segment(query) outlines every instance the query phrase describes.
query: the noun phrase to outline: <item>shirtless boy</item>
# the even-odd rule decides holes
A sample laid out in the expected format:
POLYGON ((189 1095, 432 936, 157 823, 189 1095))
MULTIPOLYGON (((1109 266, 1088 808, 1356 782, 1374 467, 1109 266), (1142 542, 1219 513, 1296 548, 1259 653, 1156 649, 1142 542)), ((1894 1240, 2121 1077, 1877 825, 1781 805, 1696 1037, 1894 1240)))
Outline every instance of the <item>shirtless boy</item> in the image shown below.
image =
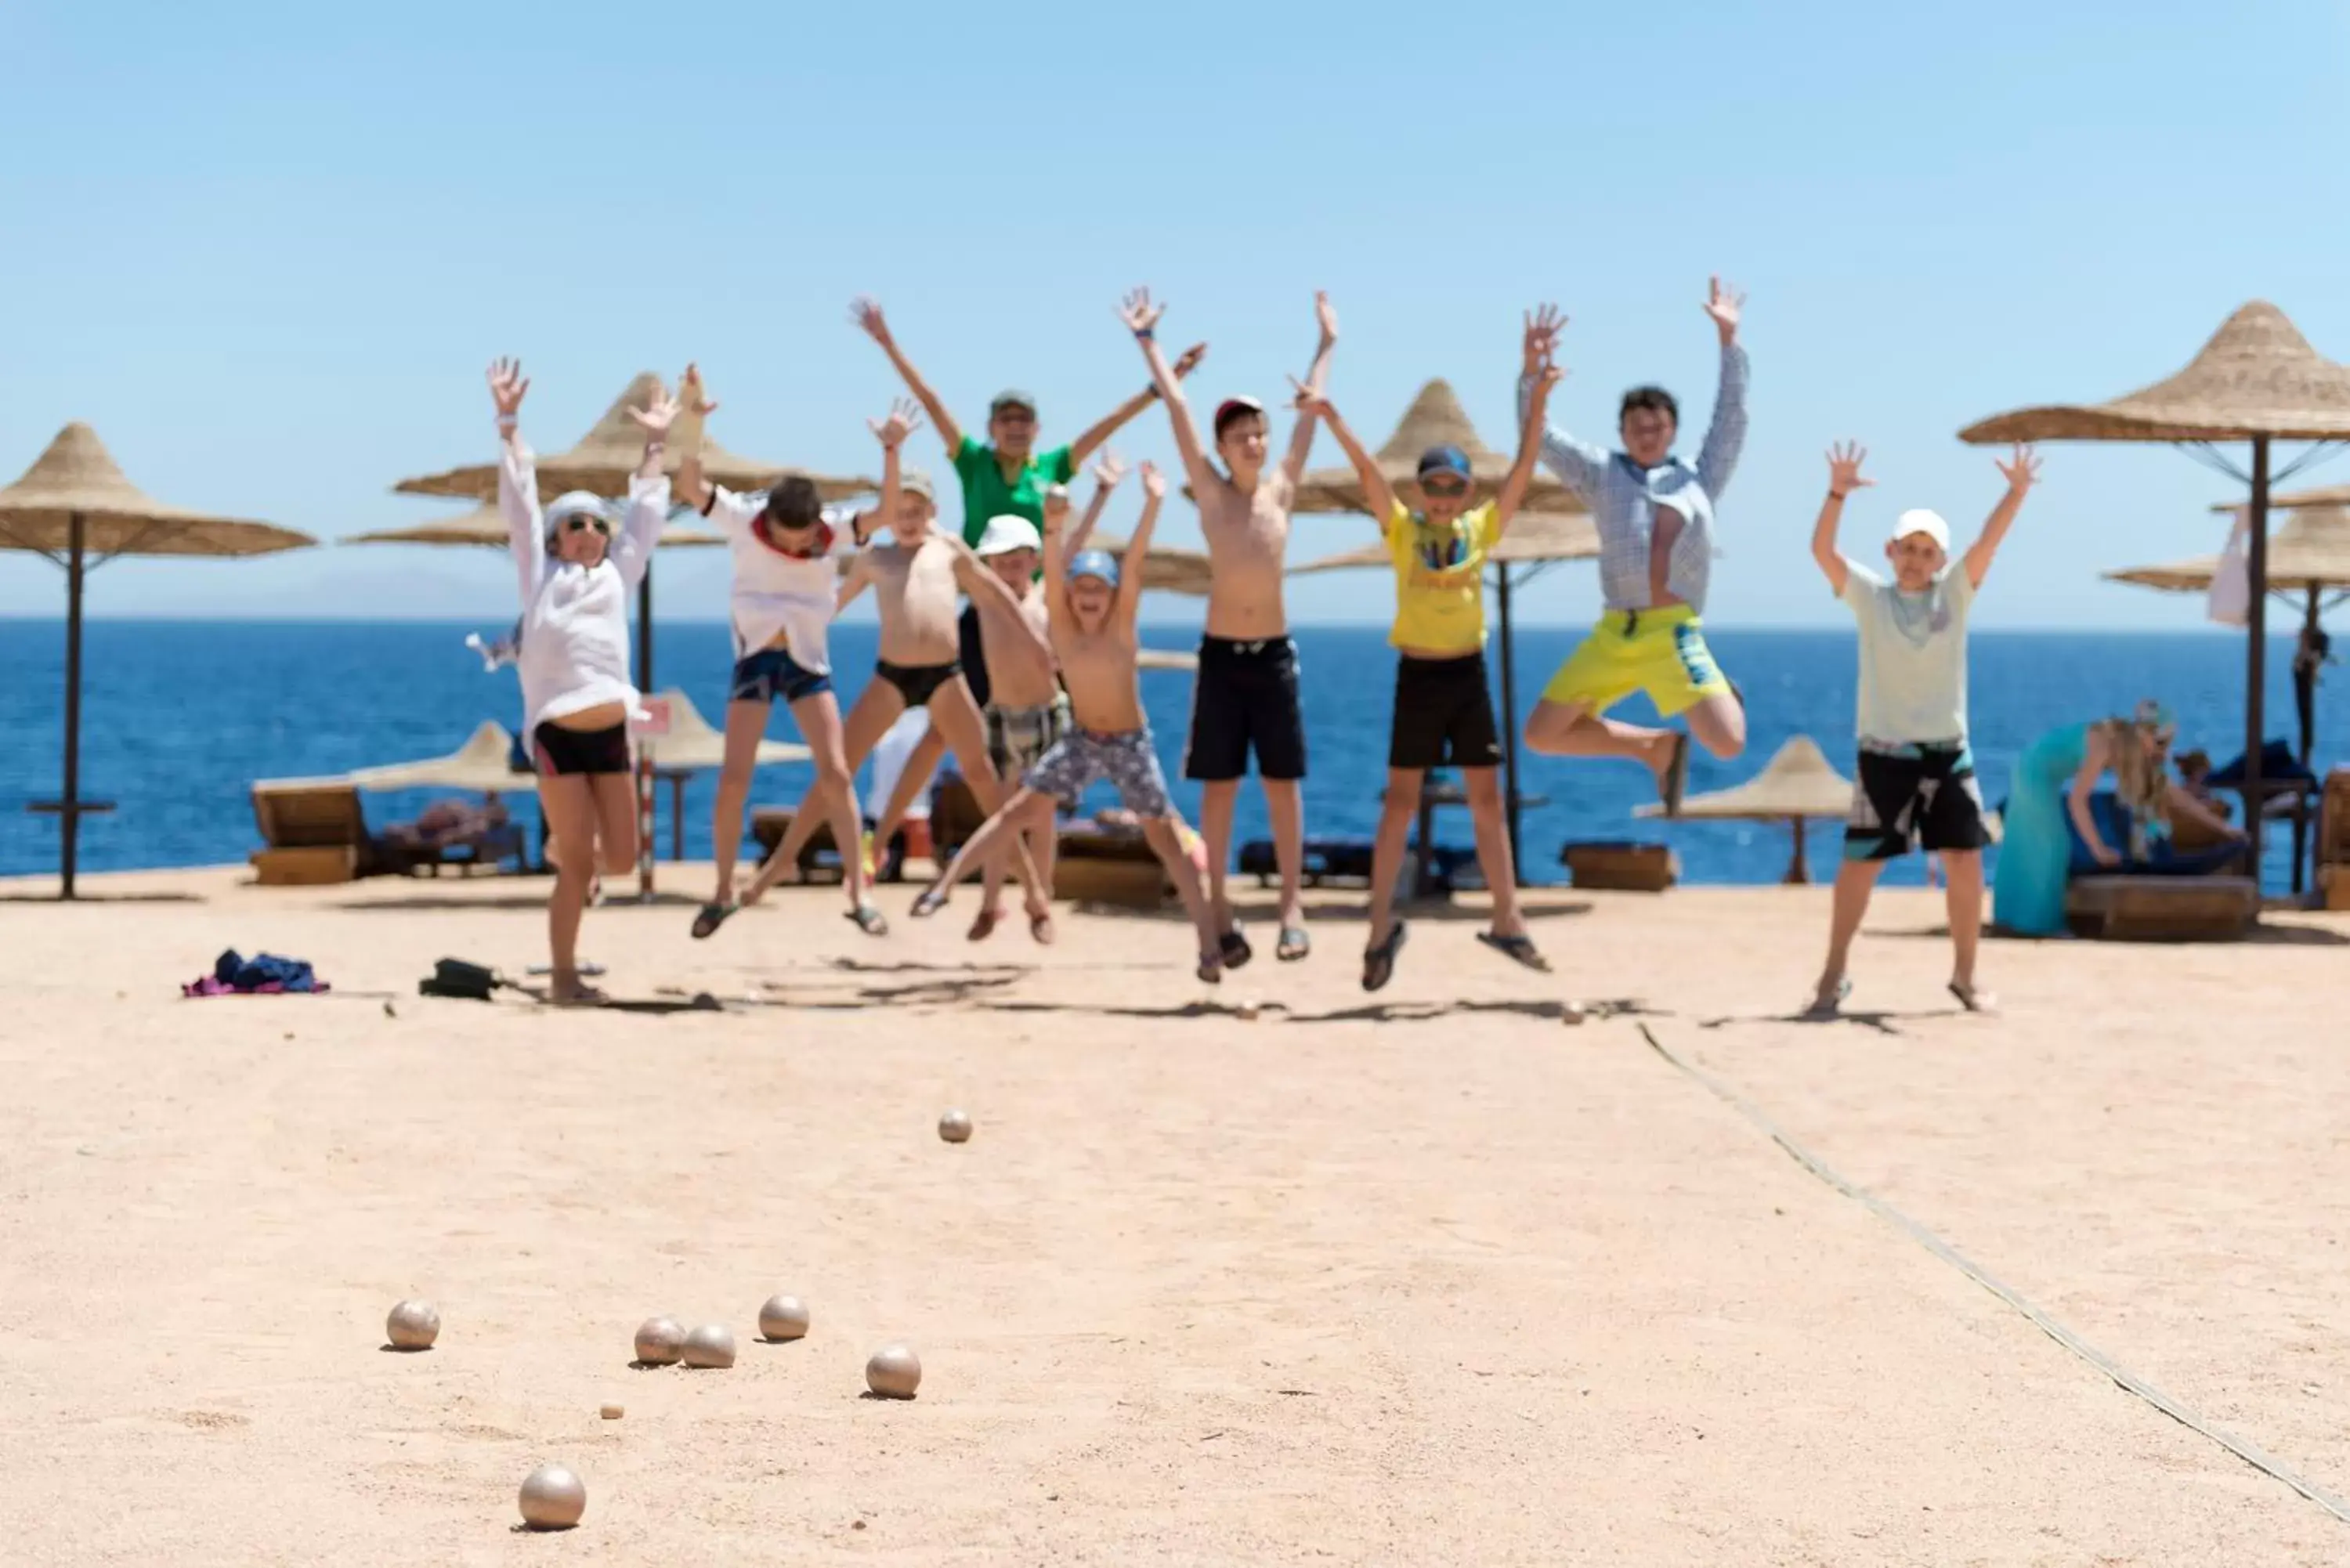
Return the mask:
POLYGON ((1045 541, 1045 589, 1054 652, 1057 654, 1076 727, 1045 756, 1009 801, 965 845, 914 908, 918 916, 941 909, 970 862, 991 854, 1006 833, 1051 833, 1055 798, 1078 798, 1091 783, 1105 778, 1117 786, 1124 806, 1141 819, 1145 836, 1176 888, 1193 925, 1199 951, 1197 975, 1209 984, 1220 981, 1223 966, 1215 925, 1196 869, 1185 853, 1140 701, 1136 621, 1148 545, 1165 492, 1164 479, 1147 462, 1141 470, 1147 500, 1122 563, 1097 550, 1067 557, 1055 514, 1048 513, 1045 541))
MULTIPOLYGON (((1288 635, 1283 589, 1292 502, 1313 441, 1316 420, 1310 401, 1300 410, 1286 455, 1276 469, 1267 470, 1269 431, 1264 405, 1250 398, 1231 398, 1218 407, 1211 425, 1215 451, 1226 466, 1221 472, 1202 452, 1189 405, 1155 338, 1165 306, 1142 288, 1128 297, 1119 314, 1140 347, 1167 409, 1211 557, 1211 588, 1185 757, 1185 775, 1202 784, 1201 828, 1208 854, 1209 898, 1224 968, 1240 969, 1253 954, 1232 913, 1227 884, 1238 785, 1253 751, 1270 818, 1280 877, 1278 959, 1295 962, 1311 951, 1301 905, 1304 836, 1300 784, 1307 770, 1295 646, 1288 635)), ((1304 386, 1318 396, 1336 338, 1336 319, 1326 296, 1316 294, 1319 344, 1304 386)))
MULTIPOLYGON (((926 707, 957 757, 983 811, 1001 805, 1001 784, 987 756, 982 718, 961 672, 956 627, 958 593, 992 599, 1006 613, 1005 626, 1026 628, 1007 588, 983 566, 958 535, 933 528, 934 508, 927 478, 901 471, 901 442, 920 423, 920 414, 901 406, 874 430, 886 449, 880 509, 896 540, 857 556, 837 597, 836 615, 869 587, 875 591, 880 619, 879 655, 874 674, 845 720, 843 750, 852 773, 908 707, 926 707)), ((748 904, 796 868, 797 856, 818 821, 824 786, 821 782, 803 801, 786 835, 742 900, 748 904)), ((1051 653, 1042 636, 1031 632, 1024 650, 1045 679, 1049 679, 1051 653)), ((868 906, 856 919, 870 935, 886 930, 886 921, 868 906)), ((1044 904, 1024 859, 1020 871, 1034 909, 1044 904)), ((838 846, 845 858, 859 854, 853 837, 838 846)))

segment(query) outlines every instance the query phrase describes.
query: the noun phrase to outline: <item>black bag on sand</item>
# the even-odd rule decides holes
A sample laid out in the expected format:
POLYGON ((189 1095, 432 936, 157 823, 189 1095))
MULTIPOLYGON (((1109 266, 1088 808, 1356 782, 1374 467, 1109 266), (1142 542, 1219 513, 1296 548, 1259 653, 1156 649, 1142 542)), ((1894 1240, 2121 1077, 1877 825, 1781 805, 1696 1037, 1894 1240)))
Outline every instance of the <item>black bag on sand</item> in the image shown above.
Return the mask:
POLYGON ((434 974, 418 982, 421 995, 473 1000, 490 1000, 495 990, 506 983, 493 969, 465 961, 443 958, 436 962, 434 974))

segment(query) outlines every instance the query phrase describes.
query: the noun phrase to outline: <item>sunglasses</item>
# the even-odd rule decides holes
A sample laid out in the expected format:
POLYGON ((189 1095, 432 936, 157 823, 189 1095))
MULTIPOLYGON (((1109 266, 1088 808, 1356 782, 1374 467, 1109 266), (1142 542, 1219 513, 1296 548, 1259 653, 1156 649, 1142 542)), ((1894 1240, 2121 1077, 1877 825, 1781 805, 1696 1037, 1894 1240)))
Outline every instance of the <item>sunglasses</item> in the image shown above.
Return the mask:
POLYGON ((591 530, 608 538, 611 530, 608 524, 605 519, 581 514, 573 514, 565 520, 563 527, 566 533, 578 533, 591 530))
POLYGON ((1471 487, 1468 480, 1455 476, 1430 475, 1420 480, 1420 487, 1429 496, 1449 498, 1465 495, 1471 487))

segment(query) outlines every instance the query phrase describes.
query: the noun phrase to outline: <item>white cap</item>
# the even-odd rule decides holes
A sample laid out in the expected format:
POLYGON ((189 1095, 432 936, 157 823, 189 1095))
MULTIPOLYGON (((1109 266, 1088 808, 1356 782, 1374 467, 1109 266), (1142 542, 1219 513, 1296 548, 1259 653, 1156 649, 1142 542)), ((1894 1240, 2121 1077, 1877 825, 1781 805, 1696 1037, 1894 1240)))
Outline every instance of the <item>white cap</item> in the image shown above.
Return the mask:
POLYGON ((1950 546, 1950 535, 1948 524, 1939 514, 1929 509, 1918 508, 1904 511, 1896 520, 1889 538, 1895 543, 1916 535, 1925 535, 1947 556, 1950 546))
POLYGON ((1022 549, 1042 551, 1042 536, 1037 527, 1024 517, 1013 514, 1002 514, 989 519, 973 552, 981 557, 993 556, 1022 549))

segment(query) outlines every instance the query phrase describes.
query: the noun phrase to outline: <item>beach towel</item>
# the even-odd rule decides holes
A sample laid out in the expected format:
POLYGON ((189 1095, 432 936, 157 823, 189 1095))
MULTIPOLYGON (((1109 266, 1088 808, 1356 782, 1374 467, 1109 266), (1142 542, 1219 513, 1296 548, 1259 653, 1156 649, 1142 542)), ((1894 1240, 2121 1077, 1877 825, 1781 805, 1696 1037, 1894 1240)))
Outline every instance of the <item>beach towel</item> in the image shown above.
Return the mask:
POLYGON ((232 949, 221 954, 212 973, 182 986, 183 996, 197 997, 238 994, 324 993, 330 989, 328 983, 317 978, 309 961, 263 953, 247 960, 232 949))

